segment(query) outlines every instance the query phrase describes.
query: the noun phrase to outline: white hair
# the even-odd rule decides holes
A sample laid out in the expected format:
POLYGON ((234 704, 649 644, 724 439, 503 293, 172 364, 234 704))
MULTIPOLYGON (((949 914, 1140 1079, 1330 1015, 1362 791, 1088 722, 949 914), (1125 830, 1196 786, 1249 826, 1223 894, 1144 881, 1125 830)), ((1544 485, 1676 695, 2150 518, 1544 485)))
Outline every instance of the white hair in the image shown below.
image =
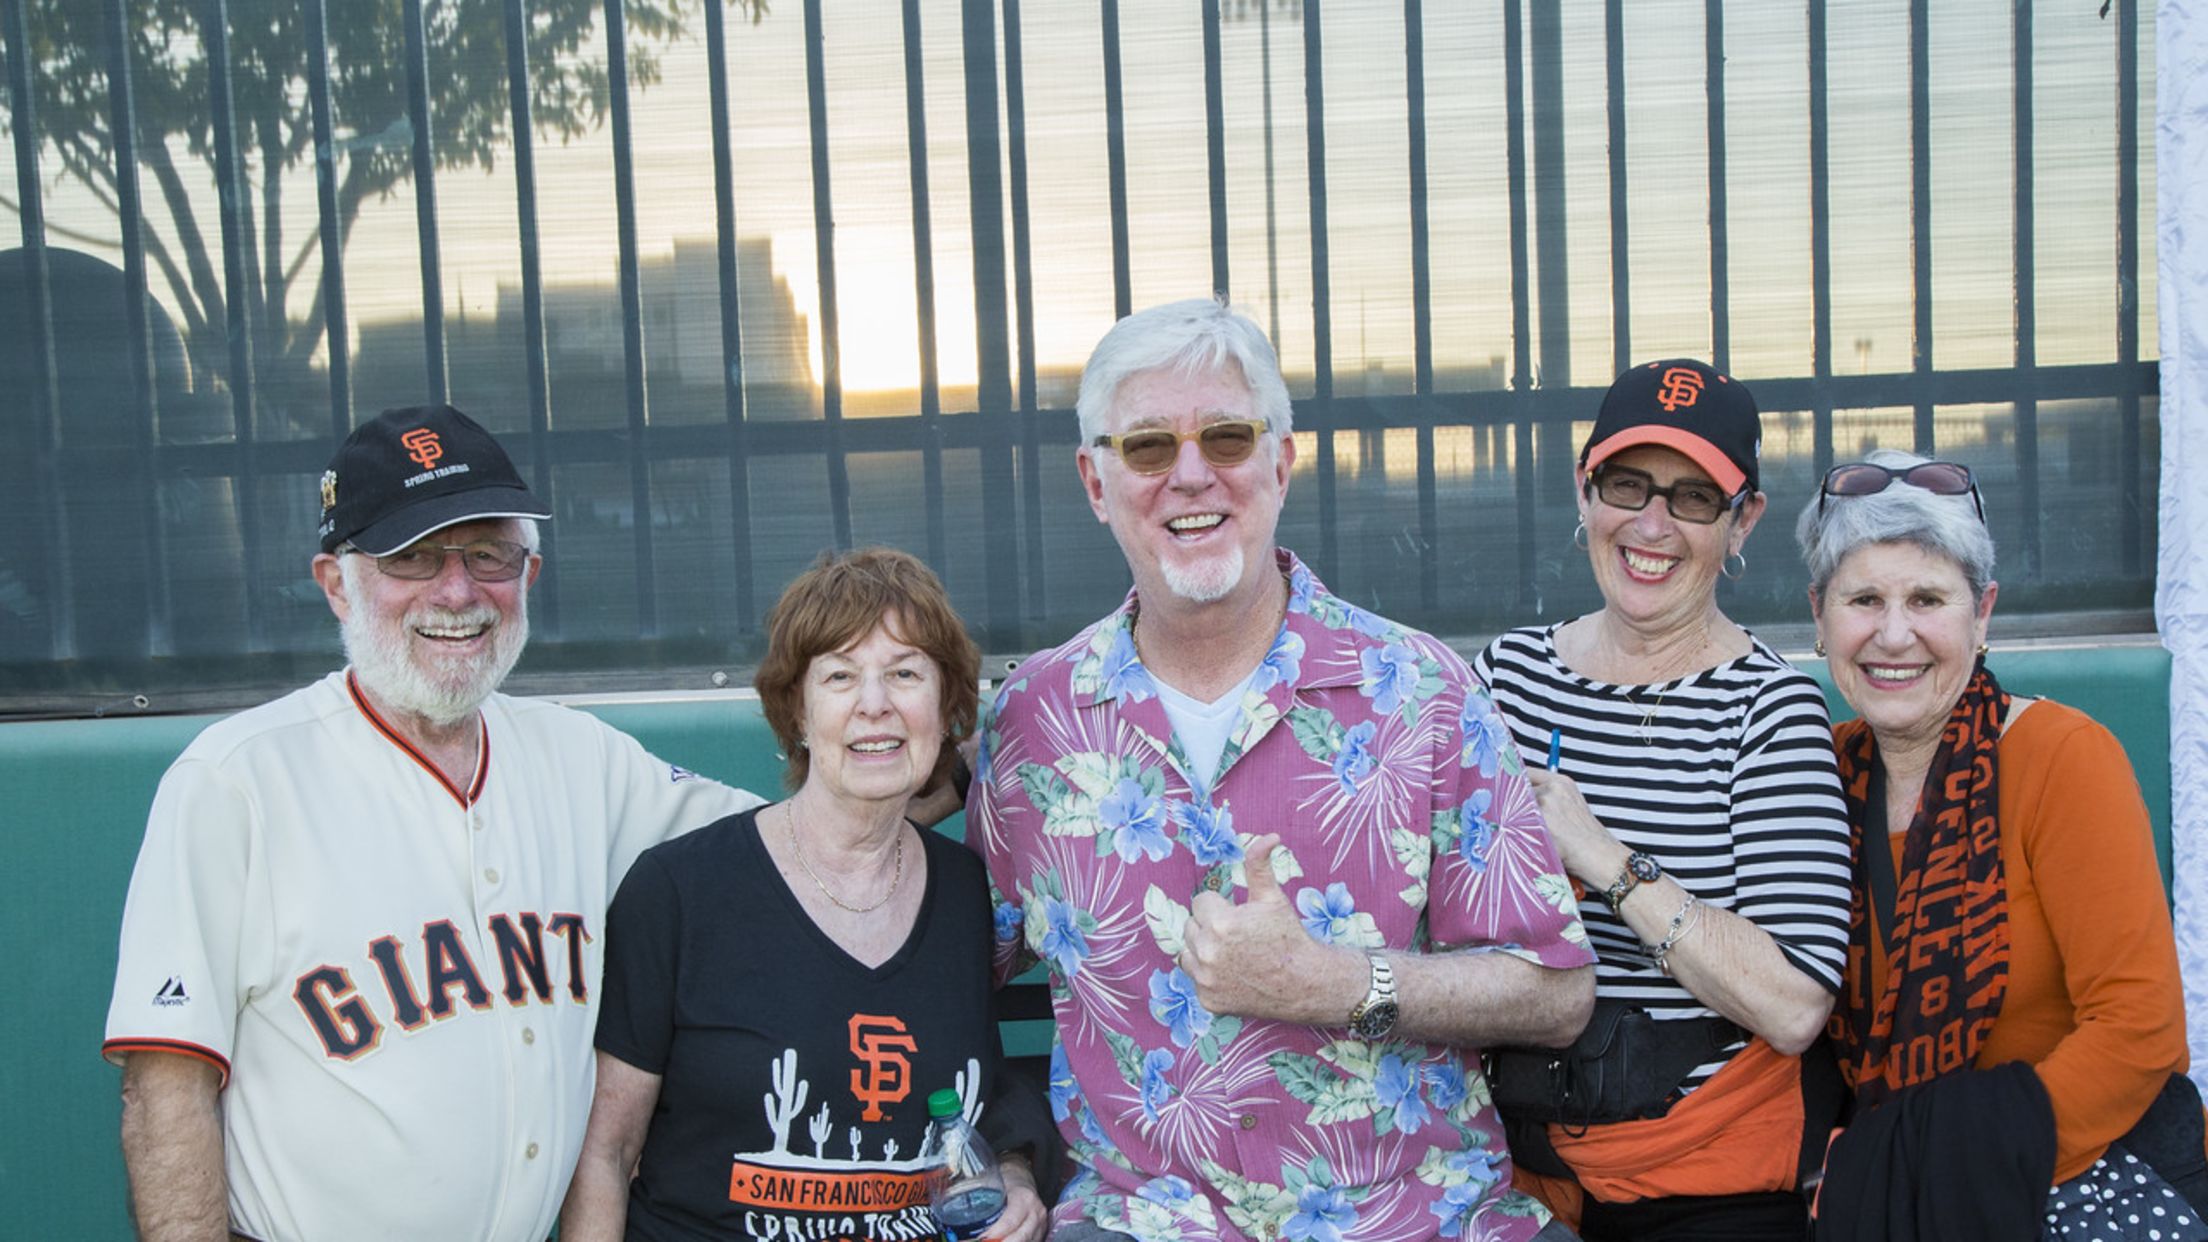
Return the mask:
MULTIPOLYGON (((1940 495, 1896 480, 1879 493, 1857 496, 1812 496, 1797 519, 1796 534, 1808 570, 1811 592, 1821 598, 1834 573, 1850 553, 1862 547, 1883 543, 1908 543, 1952 561, 1962 570, 1975 601, 1981 598, 1995 571, 1995 546, 1972 495, 1940 495)), ((1899 472, 1931 460, 1898 450, 1879 448, 1862 460, 1899 472)))
POLYGON ((1222 370, 1229 361, 1236 364, 1273 436, 1285 437, 1292 431, 1292 405, 1273 346, 1257 323, 1218 298, 1196 298, 1150 307, 1119 320, 1098 343, 1083 369, 1076 406, 1083 446, 1107 433, 1110 411, 1121 384, 1135 374, 1170 368, 1184 375, 1202 375, 1222 370))

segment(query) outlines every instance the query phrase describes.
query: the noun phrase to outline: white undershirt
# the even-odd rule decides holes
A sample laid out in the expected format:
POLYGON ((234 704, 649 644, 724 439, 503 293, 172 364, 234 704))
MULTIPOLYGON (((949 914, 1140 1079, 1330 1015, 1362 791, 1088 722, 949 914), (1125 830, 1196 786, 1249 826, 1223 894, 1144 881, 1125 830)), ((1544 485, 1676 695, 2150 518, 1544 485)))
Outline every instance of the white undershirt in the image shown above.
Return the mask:
POLYGON ((1216 778, 1227 742, 1240 715, 1240 704, 1262 666, 1262 662, 1217 699, 1207 702, 1197 700, 1154 678, 1160 698, 1189 770, 1185 773, 1195 787, 1208 792, 1216 778))

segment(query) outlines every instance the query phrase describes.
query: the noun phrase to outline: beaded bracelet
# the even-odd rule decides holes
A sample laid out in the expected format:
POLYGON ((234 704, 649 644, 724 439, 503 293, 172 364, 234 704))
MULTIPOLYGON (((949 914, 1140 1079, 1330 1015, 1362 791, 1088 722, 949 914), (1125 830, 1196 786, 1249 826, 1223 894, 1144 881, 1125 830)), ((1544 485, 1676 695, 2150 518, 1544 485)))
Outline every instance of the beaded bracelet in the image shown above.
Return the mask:
POLYGON ((1694 927, 1699 921, 1700 902, 1690 893, 1680 908, 1668 921, 1666 935, 1659 944, 1642 944, 1642 950, 1668 978, 1672 973, 1668 958, 1671 951, 1694 927))

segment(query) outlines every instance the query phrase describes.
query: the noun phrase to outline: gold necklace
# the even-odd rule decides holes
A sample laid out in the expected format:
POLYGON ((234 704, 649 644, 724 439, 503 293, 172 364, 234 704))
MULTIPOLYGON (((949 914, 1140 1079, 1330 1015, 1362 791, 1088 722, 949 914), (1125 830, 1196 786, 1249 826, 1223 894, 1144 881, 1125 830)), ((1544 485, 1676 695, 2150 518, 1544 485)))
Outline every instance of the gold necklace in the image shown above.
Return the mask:
POLYGON ((894 855, 894 871, 891 884, 882 897, 870 905, 854 906, 843 901, 827 886, 820 875, 814 871, 803 855, 797 827, 797 815, 794 798, 786 803, 786 829, 790 837, 793 854, 801 867, 823 895, 838 908, 854 914, 870 913, 886 904, 897 892, 902 876, 905 832, 902 825, 898 826, 894 855))
POLYGON ((1710 646, 1709 628, 1705 623, 1698 643, 1670 665, 1668 670, 1650 684, 1664 685, 1653 701, 1644 707, 1632 689, 1626 688, 1621 682, 1620 689, 1632 707, 1642 713, 1639 729, 1643 744, 1651 744, 1654 720, 1672 686, 1668 683, 1676 681, 1710 646))

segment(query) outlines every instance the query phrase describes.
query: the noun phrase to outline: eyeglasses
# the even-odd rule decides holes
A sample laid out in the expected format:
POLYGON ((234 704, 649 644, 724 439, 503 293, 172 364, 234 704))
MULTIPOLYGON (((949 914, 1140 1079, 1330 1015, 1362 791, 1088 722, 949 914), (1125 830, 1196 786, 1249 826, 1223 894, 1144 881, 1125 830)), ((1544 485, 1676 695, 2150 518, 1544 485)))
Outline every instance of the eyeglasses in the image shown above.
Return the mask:
POLYGON ((1651 474, 1629 467, 1606 465, 1597 468, 1590 477, 1588 487, 1604 504, 1630 511, 1642 511, 1656 497, 1664 497, 1669 514, 1677 520, 1694 524, 1712 524, 1746 497, 1746 489, 1731 498, 1714 482, 1693 479, 1681 480, 1668 487, 1657 487, 1651 474))
POLYGON ((521 577, 531 552, 525 545, 507 540, 485 539, 461 545, 416 544, 387 555, 373 558, 382 574, 406 580, 430 580, 442 573, 448 553, 459 552, 462 566, 474 581, 490 583, 511 581, 521 577))
POLYGON ((1983 501, 1972 471, 1967 466, 1954 462, 1932 461, 1898 469, 1870 462, 1847 463, 1833 467, 1824 475, 1819 496, 1819 510, 1822 515, 1828 497, 1857 497, 1879 494, 1897 480, 1936 495, 1950 496, 1969 495, 1981 524, 1985 521, 1983 501))
POLYGON ((1118 435, 1099 435, 1091 443, 1093 447, 1115 449, 1127 467, 1139 475, 1163 474, 1173 468, 1183 441, 1195 440, 1204 459, 1215 467, 1235 466, 1249 459, 1270 427, 1266 419, 1212 421, 1189 433, 1166 428, 1147 428, 1118 435))

